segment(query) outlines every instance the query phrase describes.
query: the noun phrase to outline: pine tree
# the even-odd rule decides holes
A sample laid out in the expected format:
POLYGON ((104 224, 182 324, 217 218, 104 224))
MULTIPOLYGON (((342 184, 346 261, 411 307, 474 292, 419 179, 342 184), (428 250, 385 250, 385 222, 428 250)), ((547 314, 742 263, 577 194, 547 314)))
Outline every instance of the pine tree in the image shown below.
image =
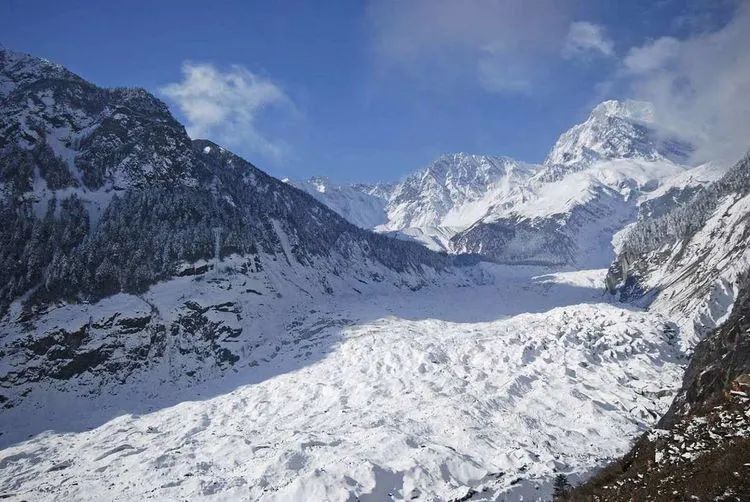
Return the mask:
POLYGON ((723 198, 731 194, 737 194, 744 196, 750 193, 750 155, 746 155, 720 179, 711 185, 702 189, 686 203, 657 218, 648 218, 641 220, 629 231, 623 244, 623 253, 633 256, 639 256, 688 239, 701 229, 713 213, 723 198))
POLYGON ((570 488, 570 485, 567 478, 565 474, 560 473, 555 477, 553 485, 553 500, 564 500, 570 488))

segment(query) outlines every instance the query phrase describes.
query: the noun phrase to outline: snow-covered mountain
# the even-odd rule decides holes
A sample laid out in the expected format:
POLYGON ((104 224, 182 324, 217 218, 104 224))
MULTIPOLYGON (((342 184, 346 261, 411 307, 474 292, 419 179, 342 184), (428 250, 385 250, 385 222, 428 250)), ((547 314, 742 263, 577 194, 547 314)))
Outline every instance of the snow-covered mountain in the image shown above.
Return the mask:
POLYGON ((738 283, 750 268, 750 247, 748 243, 748 220, 750 216, 750 158, 745 157, 717 181, 698 190, 694 196, 683 204, 656 217, 646 218, 625 232, 618 256, 608 275, 608 288, 623 300, 640 302, 677 320, 682 327, 687 346, 692 346, 708 332, 722 324, 730 313, 738 293, 738 283))
POLYGON ((485 215, 487 209, 497 201, 507 199, 513 190, 529 179, 536 167, 508 158, 458 153, 442 156, 425 168, 409 176, 401 183, 397 184, 388 201, 388 222, 380 227, 385 230, 400 230, 409 228, 440 227, 452 227, 463 228, 485 215))
MULTIPOLYGON (((462 154, 444 155, 424 169, 414 173, 401 182, 376 189, 370 186, 332 186, 328 183, 320 200, 361 226, 367 226, 360 214, 368 214, 367 222, 382 221, 372 229, 421 242, 431 248, 456 253, 476 253, 502 263, 605 266, 613 259, 612 238, 624 227, 644 214, 663 211, 688 199, 700 184, 716 178, 722 171, 716 166, 694 169, 685 163, 691 151, 690 145, 662 134, 655 120, 655 113, 651 104, 635 101, 606 101, 595 107, 587 119, 561 135, 542 165, 527 164, 509 158, 462 154), (360 190, 368 195, 363 201, 360 190)), ((314 180, 297 185, 313 194, 320 191, 320 184, 314 180)))
POLYGON ((681 386, 669 410, 654 428, 638 439, 630 452, 570 494, 571 500, 634 500, 658 501, 664 498, 714 500, 745 500, 750 490, 748 478, 739 474, 750 461, 750 313, 750 156, 746 156, 717 181, 701 188, 689 201, 662 214, 645 217, 624 234, 620 252, 607 277, 608 289, 622 300, 648 306, 651 312, 660 312, 674 320, 682 346, 694 352, 681 386))
POLYGON ((352 223, 363 229, 371 229, 387 223, 387 213, 386 208, 388 196, 392 188, 387 186, 371 185, 337 185, 327 178, 323 177, 314 177, 302 182, 286 178, 283 181, 305 191, 352 223))
MULTIPOLYGON (((452 238, 452 251, 482 254, 500 262, 587 266, 605 266, 614 258, 613 240, 622 229, 646 213, 665 210, 683 202, 693 193, 697 185, 717 175, 712 171, 711 176, 700 176, 707 171, 705 166, 690 168, 667 161, 650 161, 626 159, 595 162, 590 167, 572 172, 555 181, 544 181, 535 176, 525 188, 525 202, 502 209, 491 209, 486 216, 452 238)), ((716 173, 722 173, 717 166, 716 173)))
POLYGON ((487 215, 452 239, 451 251, 479 253, 502 262, 515 263, 535 263, 604 266, 614 258, 613 238, 627 225, 646 215, 665 211, 688 200, 702 184, 716 179, 723 173, 722 165, 708 165, 693 167, 683 164, 691 151, 690 146, 675 139, 663 139, 650 104, 631 101, 607 101, 595 107, 586 121, 573 127, 562 135, 548 155, 543 166, 525 185, 525 197, 521 203, 488 209, 487 215))
MULTIPOLYGON (((359 229, 305 193, 271 177, 244 160, 208 140, 191 140, 163 103, 143 90, 100 89, 55 64, 22 54, 0 51, 3 95, 0 99, 0 286, 0 336, 3 344, 2 399, 8 406, 19 402, 39 380, 70 378, 95 368, 123 380, 147 353, 148 364, 154 364, 188 321, 195 365, 229 367, 240 357, 234 350, 216 340, 236 341, 243 329, 209 320, 196 298, 186 294, 169 315, 155 301, 150 308, 133 298, 160 282, 188 275, 200 280, 224 259, 233 258, 231 270, 247 275, 247 295, 259 295, 270 301, 290 273, 300 277, 299 291, 357 291, 385 281, 397 287, 420 288, 440 274, 464 274, 453 266, 463 260, 432 252, 421 246, 359 229), (58 324, 59 314, 67 308, 81 315, 58 324), (85 316, 75 305, 94 303, 85 316)), ((216 308, 233 313, 242 300, 216 308)))
POLYGON ((404 239, 418 241, 435 250, 449 250, 451 237, 486 214, 487 209, 500 201, 511 198, 538 167, 516 161, 510 158, 457 153, 442 156, 424 168, 413 173, 399 183, 370 185, 360 184, 347 186, 337 185, 320 178, 313 178, 305 182, 287 181, 306 191, 355 224, 404 239))
POLYGON ((688 159, 691 149, 690 145, 673 138, 666 137, 659 131, 655 116, 655 111, 650 103, 634 101, 622 101, 610 100, 601 103, 594 108, 586 121, 575 126, 561 135, 544 161, 545 171, 540 177, 557 180, 571 170, 581 169, 599 161, 618 159, 634 159, 651 161, 668 160, 678 163, 685 163, 688 159))
MULTIPOLYGON (((460 154, 444 157, 397 185, 337 186, 321 178, 307 183, 281 182, 209 140, 190 140, 164 104, 143 90, 100 89, 57 65, 29 56, 0 50, 0 480, 0 497, 23 500, 411 500, 480 500, 549 498, 553 476, 562 472, 577 480, 629 448, 631 440, 654 424, 670 405, 686 363, 685 336, 669 309, 645 310, 601 296, 607 270, 557 270, 518 263, 597 265, 616 231, 616 248, 626 254, 650 222, 690 207, 710 207, 701 197, 713 171, 709 166, 689 169, 664 155, 600 159, 567 166, 562 178, 548 179, 550 165, 534 166, 504 158, 460 154), (478 261, 475 256, 438 254, 405 239, 429 241, 442 248, 476 250, 513 266, 478 261), (374 226, 400 240, 361 228, 374 226), (637 219, 630 233, 618 230, 637 219)), ((721 196, 704 219, 728 252, 706 260, 712 267, 727 271, 745 248, 739 176, 728 175, 715 185, 721 196)), ((709 275, 695 258, 684 271, 698 270, 696 284, 709 275)))

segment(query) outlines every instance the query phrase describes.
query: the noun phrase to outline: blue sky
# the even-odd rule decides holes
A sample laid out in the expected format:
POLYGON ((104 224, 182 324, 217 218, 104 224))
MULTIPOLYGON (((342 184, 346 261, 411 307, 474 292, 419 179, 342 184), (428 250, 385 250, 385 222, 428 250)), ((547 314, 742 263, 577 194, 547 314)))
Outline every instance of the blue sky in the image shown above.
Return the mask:
MULTIPOLYGON (((690 58, 702 41, 729 31, 748 3, 740 1, 642 0, 621 1, 501 0, 446 2, 439 0, 364 2, 136 1, 124 2, 5 0, 0 6, 0 42, 8 48, 42 56, 62 64, 100 86, 142 86, 166 101, 192 134, 219 141, 273 175, 302 178, 322 174, 340 181, 394 181, 442 153, 456 151, 506 155, 533 162, 540 162, 559 134, 584 117, 595 103, 611 96, 664 99, 666 107, 681 108, 658 87, 666 71, 673 82, 689 81, 692 95, 703 92, 701 81, 708 72, 725 71, 737 76, 736 57, 721 68, 694 68, 690 58)), ((730 42, 750 50, 738 28, 712 44, 723 54, 730 42)), ((693 116, 675 117, 673 123, 695 123, 693 116)))

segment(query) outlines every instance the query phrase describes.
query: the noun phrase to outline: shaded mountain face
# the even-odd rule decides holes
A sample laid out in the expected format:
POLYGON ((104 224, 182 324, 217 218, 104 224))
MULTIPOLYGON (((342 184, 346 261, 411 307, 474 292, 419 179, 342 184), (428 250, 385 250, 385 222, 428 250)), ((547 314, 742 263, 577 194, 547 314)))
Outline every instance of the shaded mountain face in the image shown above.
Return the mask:
POLYGON ((210 142, 190 140, 162 102, 141 89, 100 89, 55 64, 31 56, 0 51, 2 90, 0 101, 0 210, 4 222, 0 258, 3 273, 0 301, 4 307, 28 292, 36 300, 98 298, 121 291, 141 291, 150 284, 174 275, 179 264, 215 256, 215 228, 220 228, 219 254, 286 254, 303 263, 336 253, 354 260, 371 260, 396 271, 426 265, 441 268, 450 265, 452 259, 429 252, 422 247, 362 231, 304 193, 269 176, 238 157, 210 142))
POLYGON ((436 281, 472 282, 474 258, 434 253, 423 246, 360 229, 309 195, 270 176, 243 159, 207 140, 191 140, 163 103, 143 90, 98 88, 55 64, 29 56, 0 50, 0 222, 0 351, 3 355, 0 402, 9 407, 49 386, 63 388, 71 377, 93 393, 108 383, 121 382, 137 371, 144 378, 172 379, 176 367, 197 381, 252 355, 259 345, 275 347, 274 336, 294 328, 282 324, 292 320, 298 306, 335 294, 350 295, 388 288, 415 290, 436 281))
POLYGON ((295 184, 358 225, 422 243, 431 248, 452 253, 477 253, 500 263, 588 266, 606 266, 613 258, 612 237, 628 224, 645 215, 666 211, 688 200, 703 183, 716 178, 703 166, 692 175, 685 163, 691 151, 689 144, 660 135, 650 103, 606 101, 595 108, 586 120, 562 134, 542 165, 531 165, 508 158, 457 153, 442 156, 425 168, 392 185, 337 186, 317 180, 295 184))
POLYGON ((708 332, 721 324, 729 313, 738 293, 738 282, 750 265, 750 255, 748 243, 750 214, 750 159, 746 157, 736 164, 719 180, 702 188, 687 202, 657 217, 645 218, 630 229, 623 240, 621 251, 611 267, 607 279, 607 288, 621 300, 635 302, 664 313, 677 320, 686 336, 685 343, 692 346, 708 332))

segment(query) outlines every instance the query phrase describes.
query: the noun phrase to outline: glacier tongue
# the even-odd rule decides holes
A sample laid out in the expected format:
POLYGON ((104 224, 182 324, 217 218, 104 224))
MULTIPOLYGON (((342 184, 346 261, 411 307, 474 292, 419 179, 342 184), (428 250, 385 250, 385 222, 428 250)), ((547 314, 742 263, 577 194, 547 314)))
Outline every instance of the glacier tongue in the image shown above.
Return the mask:
MULTIPOLYGON (((218 276, 206 281, 164 283, 143 298, 164 315, 170 312, 176 288, 201 304, 251 296, 268 323, 261 323, 248 307, 242 319, 217 311, 213 320, 246 326, 243 336, 256 339, 255 358, 245 358, 224 376, 185 386, 185 377, 155 381, 153 373, 129 376, 127 386, 112 385, 91 401, 86 385, 76 392, 77 377, 68 381, 67 390, 34 391, 19 407, 3 411, 0 493, 21 498, 95 500, 171 499, 294 500, 367 500, 454 499, 476 492, 477 501, 497 495, 547 497, 554 472, 566 472, 574 479, 629 448, 629 440, 662 415, 680 378, 682 357, 669 324, 658 315, 600 302, 604 270, 555 273, 528 267, 501 267, 484 264, 484 274, 495 279, 475 288, 462 287, 460 281, 408 292, 382 284, 364 295, 293 294, 296 286, 278 290, 287 300, 268 311, 268 300, 240 289, 242 275, 218 276), (44 414, 32 412, 44 402, 44 414)), ((173 353, 170 367, 180 368, 180 352, 173 353)), ((288 278, 303 287, 304 278, 288 278)))

